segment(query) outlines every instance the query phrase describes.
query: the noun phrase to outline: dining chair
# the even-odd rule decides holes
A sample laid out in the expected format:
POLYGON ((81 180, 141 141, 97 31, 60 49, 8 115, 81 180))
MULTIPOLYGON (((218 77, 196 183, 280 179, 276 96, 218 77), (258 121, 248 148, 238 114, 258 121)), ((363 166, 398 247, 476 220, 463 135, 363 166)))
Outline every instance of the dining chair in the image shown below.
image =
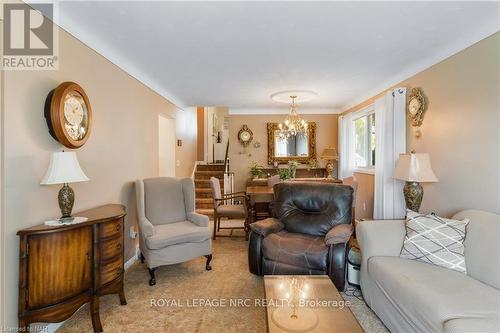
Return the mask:
POLYGON ((214 227, 212 240, 216 240, 217 232, 223 229, 244 229, 245 233, 245 238, 248 239, 250 219, 249 208, 249 198, 244 191, 222 194, 219 179, 211 176, 210 181, 212 192, 214 211, 214 227), (220 227, 222 217, 230 219, 244 219, 245 221, 243 227, 220 227), (241 199, 240 203, 234 204, 233 199, 241 199))

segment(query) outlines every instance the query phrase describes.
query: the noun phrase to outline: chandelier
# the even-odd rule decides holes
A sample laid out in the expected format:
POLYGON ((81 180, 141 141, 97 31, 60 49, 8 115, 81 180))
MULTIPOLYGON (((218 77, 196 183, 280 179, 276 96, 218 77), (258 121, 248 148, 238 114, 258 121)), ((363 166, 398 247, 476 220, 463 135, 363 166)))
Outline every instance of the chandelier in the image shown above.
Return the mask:
POLYGON ((279 123, 278 126, 279 129, 278 134, 279 139, 283 140, 287 140, 291 137, 295 137, 298 135, 302 136, 307 137, 308 133, 308 126, 306 121, 300 117, 296 110, 295 99, 298 97, 295 95, 291 95, 290 97, 292 101, 291 104, 290 113, 286 117, 284 121, 279 123))

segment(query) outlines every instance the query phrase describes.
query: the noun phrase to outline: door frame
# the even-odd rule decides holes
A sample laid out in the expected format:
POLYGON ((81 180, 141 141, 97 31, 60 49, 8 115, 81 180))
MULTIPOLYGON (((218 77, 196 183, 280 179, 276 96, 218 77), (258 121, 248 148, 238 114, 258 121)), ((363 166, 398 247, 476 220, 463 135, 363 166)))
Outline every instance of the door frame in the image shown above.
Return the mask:
POLYGON ((162 171, 160 167, 160 122, 162 118, 166 119, 166 120, 171 122, 171 125, 173 125, 173 131, 172 150, 173 156, 172 161, 173 165, 173 174, 167 176, 171 177, 175 177, 176 175, 176 141, 175 143, 176 137, 176 118, 169 115, 167 115, 163 113, 158 113, 158 141, 157 139, 158 145, 158 176, 162 176, 162 171))

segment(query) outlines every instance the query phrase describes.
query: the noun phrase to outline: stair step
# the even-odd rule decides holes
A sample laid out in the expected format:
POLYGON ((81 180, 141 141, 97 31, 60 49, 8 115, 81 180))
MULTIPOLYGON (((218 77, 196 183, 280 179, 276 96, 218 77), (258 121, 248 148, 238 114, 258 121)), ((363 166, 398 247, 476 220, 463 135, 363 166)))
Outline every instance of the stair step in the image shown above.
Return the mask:
POLYGON ((202 208, 212 208, 213 210, 213 199, 209 198, 196 198, 195 203, 196 210, 197 209, 202 208))
POLYGON ((224 178, 224 172, 222 171, 196 171, 195 174, 195 179, 205 179, 209 180, 211 177, 215 177, 219 179, 219 180, 223 180, 224 178))
POLYGON ((224 164, 200 164, 198 165, 197 166, 197 171, 224 171, 224 164))
POLYGON ((200 214, 208 216, 211 219, 213 219, 213 207, 212 209, 200 208, 201 209, 196 209, 196 212, 200 214))
POLYGON ((196 198, 213 198, 212 194, 212 190, 209 188, 196 188, 195 190, 196 194, 196 198))
MULTIPOLYGON (((194 180, 195 184, 195 188, 211 188, 210 184, 209 179, 196 179, 194 180)), ((222 191, 224 188, 224 184, 223 180, 220 180, 220 184, 222 191)))

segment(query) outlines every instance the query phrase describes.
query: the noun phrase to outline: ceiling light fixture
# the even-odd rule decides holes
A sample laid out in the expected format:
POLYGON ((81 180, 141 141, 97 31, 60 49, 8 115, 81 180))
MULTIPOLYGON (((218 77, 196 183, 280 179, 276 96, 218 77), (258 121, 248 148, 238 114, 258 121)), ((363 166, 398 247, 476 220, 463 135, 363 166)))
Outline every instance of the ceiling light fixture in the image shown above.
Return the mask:
POLYGON ((296 104, 297 101, 305 101, 313 98, 318 95, 311 91, 306 91, 302 90, 300 91, 285 91, 273 94, 271 97, 274 101, 290 103, 289 102, 291 98, 290 112, 283 121, 278 124, 279 131, 278 134, 280 140, 287 140, 291 137, 295 137, 298 135, 308 137, 308 123, 297 113, 296 104))
POLYGON ((294 137, 298 135, 307 136, 307 130, 308 126, 306 121, 299 116, 296 110, 295 100, 297 96, 291 94, 291 105, 290 114, 286 116, 285 121, 278 124, 279 130, 279 138, 283 140, 284 139, 288 140, 290 137, 294 137))

